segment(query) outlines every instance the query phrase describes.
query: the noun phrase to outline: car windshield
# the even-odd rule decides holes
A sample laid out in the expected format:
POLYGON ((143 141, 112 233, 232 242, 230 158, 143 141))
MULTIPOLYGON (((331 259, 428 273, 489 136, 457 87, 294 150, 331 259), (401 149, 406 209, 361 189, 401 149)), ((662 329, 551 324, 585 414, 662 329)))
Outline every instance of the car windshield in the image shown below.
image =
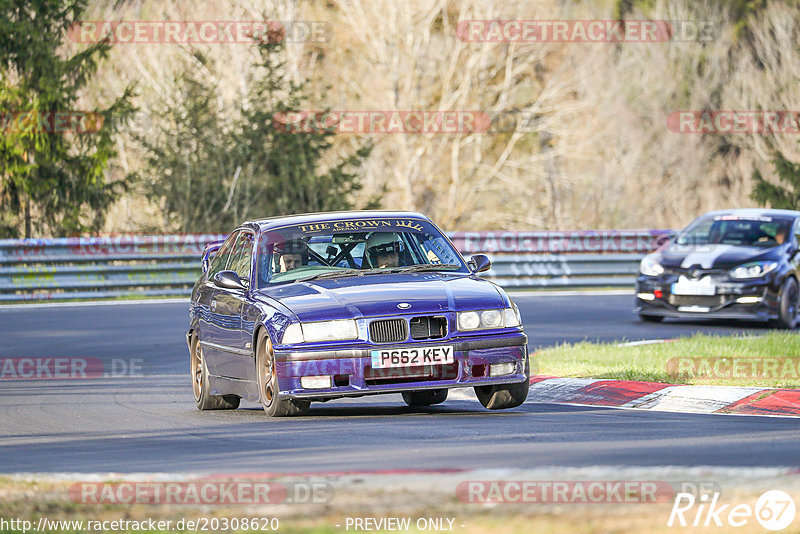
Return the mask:
POLYGON ((791 220, 772 217, 756 217, 714 216, 699 219, 686 228, 675 240, 676 245, 709 245, 724 244, 753 247, 773 247, 784 243, 790 237, 791 220))
POLYGON ((300 224, 274 229, 262 234, 258 248, 258 287, 298 281, 399 272, 444 271, 469 272, 461 256, 434 225, 424 220, 389 218, 366 218, 356 220, 348 219, 300 224))

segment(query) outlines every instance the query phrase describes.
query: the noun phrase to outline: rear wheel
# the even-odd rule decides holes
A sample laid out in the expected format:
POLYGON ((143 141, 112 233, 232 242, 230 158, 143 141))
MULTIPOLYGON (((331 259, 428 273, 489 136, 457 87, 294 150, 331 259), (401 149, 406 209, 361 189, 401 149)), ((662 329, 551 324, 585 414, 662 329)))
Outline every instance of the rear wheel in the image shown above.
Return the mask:
POLYGON ((196 405, 199 410, 237 409, 240 403, 240 397, 233 395, 212 395, 209 393, 210 389, 207 368, 202 348, 197 335, 193 335, 191 343, 191 362, 192 384, 193 394, 196 405))
POLYGON ((513 408, 521 405, 526 400, 530 387, 529 372, 529 360, 526 359, 525 370, 525 381, 512 384, 481 386, 475 386, 474 389, 480 403, 487 409, 494 410, 513 408))
POLYGON ((664 317, 662 316, 651 315, 639 314, 639 317, 642 321, 649 322, 657 323, 663 321, 664 317))
POLYGON ((274 354, 269 336, 262 330, 259 335, 257 346, 256 358, 257 374, 259 390, 259 399, 266 413, 272 417, 283 417, 307 414, 311 402, 284 398, 279 395, 279 387, 274 354))
POLYGON ((427 390, 403 392, 402 395, 403 399, 408 406, 415 407, 428 406, 442 403, 447 399, 448 393, 448 389, 437 389, 433 390, 427 390))
POLYGON ((793 277, 789 277, 784 282, 779 293, 779 317, 776 324, 779 328, 792 329, 796 326, 798 319, 798 297, 800 293, 798 290, 798 283, 793 277))

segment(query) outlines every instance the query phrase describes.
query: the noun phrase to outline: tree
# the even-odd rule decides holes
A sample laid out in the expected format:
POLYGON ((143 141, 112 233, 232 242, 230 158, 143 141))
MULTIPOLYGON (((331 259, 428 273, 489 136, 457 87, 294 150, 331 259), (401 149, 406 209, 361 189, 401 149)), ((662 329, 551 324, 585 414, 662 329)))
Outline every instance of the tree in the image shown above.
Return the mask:
POLYGON ((757 169, 752 174, 754 184, 751 198, 763 206, 768 205, 775 209, 786 209, 795 210, 800 209, 800 164, 793 163, 786 159, 781 152, 776 151, 772 161, 775 167, 779 181, 786 185, 785 187, 765 180, 757 169))
MULTIPOLYGON (((351 209, 355 206, 354 195, 362 188, 357 171, 370 153, 370 145, 364 145, 338 159, 331 155, 331 130, 303 134, 284 131, 275 124, 276 115, 311 105, 311 96, 303 84, 286 79, 282 40, 273 38, 257 44, 260 61, 253 68, 253 79, 249 86, 247 97, 233 116, 219 106, 215 85, 207 79, 216 69, 211 59, 199 52, 193 54, 188 65, 178 77, 179 101, 164 103, 161 115, 169 118, 168 126, 163 126, 155 139, 140 138, 147 155, 146 166, 141 173, 149 196, 163 205, 167 226, 183 232, 222 232, 247 219, 294 213, 351 209), (325 166, 324 162, 335 158, 333 165, 325 166)), ((372 198, 366 202, 365 208, 378 207, 379 198, 372 198)))
POLYGON ((120 125, 133 111, 130 100, 133 89, 130 85, 107 109, 76 110, 81 92, 96 73, 99 61, 107 57, 110 46, 107 42, 96 43, 69 57, 63 55, 65 34, 81 16, 86 6, 85 0, 0 0, 0 106, 3 122, 0 126, 0 203, 3 209, 0 232, 7 237, 30 236, 35 233, 69 234, 101 229, 107 208, 126 184, 120 181, 106 182, 106 169, 114 155, 113 138, 120 125))

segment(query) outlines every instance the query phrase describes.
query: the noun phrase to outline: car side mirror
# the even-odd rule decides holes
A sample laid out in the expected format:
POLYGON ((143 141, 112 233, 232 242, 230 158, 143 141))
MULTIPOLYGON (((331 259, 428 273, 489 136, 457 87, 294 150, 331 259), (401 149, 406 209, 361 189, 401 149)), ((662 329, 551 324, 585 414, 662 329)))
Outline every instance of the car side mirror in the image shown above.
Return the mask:
POLYGON ((477 254, 472 256, 468 263, 470 270, 474 273, 483 272, 489 270, 491 267, 491 261, 486 255, 482 254, 477 254))
POLYGON ((247 285, 238 275, 235 271, 229 270, 224 270, 217 273, 213 276, 213 282, 216 286, 224 289, 245 290, 247 289, 247 285))

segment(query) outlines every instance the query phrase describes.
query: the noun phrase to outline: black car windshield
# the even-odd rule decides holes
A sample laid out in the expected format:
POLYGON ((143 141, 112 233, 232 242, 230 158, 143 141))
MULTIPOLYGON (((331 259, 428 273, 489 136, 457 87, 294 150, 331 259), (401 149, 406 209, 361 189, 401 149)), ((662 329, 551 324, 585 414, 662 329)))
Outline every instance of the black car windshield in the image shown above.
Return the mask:
POLYGON ((712 245, 723 244, 752 247, 772 247, 785 243, 790 237, 792 219, 768 217, 710 216, 701 218, 697 220, 679 234, 675 241, 676 245, 712 245))
POLYGON ((293 225, 264 232, 259 240, 257 264, 258 288, 275 284, 316 279, 326 279, 351 276, 362 276, 392 272, 450 271, 469 273, 467 267, 460 255, 435 226, 423 219, 367 218, 358 220, 346 219, 293 225))

